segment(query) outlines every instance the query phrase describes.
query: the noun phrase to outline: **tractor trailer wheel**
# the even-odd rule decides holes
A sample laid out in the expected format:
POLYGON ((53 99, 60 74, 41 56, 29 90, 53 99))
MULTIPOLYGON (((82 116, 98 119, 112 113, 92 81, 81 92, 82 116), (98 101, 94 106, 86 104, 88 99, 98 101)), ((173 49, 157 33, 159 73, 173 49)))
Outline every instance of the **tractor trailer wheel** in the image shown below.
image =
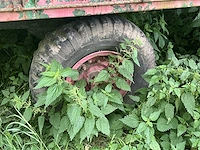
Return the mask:
POLYGON ((36 95, 42 92, 43 89, 34 89, 40 76, 40 73, 44 71, 44 67, 41 63, 49 63, 53 60, 55 60, 62 64, 63 67, 72 67, 76 69, 84 64, 84 63, 89 62, 86 69, 87 71, 82 70, 83 73, 88 74, 95 71, 99 72, 102 68, 101 61, 97 62, 102 58, 114 53, 117 54, 115 51, 124 40, 124 39, 135 40, 139 40, 142 44, 138 46, 138 59, 141 67, 135 66, 133 80, 134 78, 134 82, 131 86, 132 92, 133 92, 142 87, 147 86, 147 84, 141 76, 149 69, 155 67, 155 58, 154 51, 149 41, 144 34, 136 25, 129 21, 125 19, 118 16, 107 16, 103 16, 89 17, 78 19, 59 28, 54 31, 54 32, 47 34, 44 40, 40 42, 38 49, 34 54, 30 70, 29 79, 29 83, 32 95, 34 99, 37 99, 36 95))

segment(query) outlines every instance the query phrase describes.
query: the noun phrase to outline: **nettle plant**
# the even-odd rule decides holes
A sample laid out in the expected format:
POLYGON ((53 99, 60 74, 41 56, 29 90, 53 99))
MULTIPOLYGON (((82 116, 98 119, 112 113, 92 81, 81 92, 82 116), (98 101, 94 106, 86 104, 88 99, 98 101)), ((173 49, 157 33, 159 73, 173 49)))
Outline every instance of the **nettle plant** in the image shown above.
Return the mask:
POLYGON ((48 114, 49 120, 48 131, 43 129, 46 123, 43 115, 38 117, 38 121, 40 133, 49 131, 48 136, 54 136, 54 141, 49 144, 48 148, 54 148, 62 143, 62 145, 68 145, 67 142, 71 141, 80 146, 82 142, 86 140, 91 142, 94 136, 113 136, 106 149, 111 149, 115 150, 123 148, 126 149, 166 149, 181 150, 193 148, 200 148, 200 109, 198 100, 200 93, 199 85, 200 83, 200 77, 199 73, 200 63, 199 58, 195 56, 183 55, 177 55, 178 59, 172 50, 173 46, 170 42, 168 45, 168 59, 161 65, 149 70, 144 76, 145 80, 149 83, 149 87, 138 90, 138 96, 131 96, 135 103, 130 105, 123 104, 123 98, 119 90, 130 91, 130 86, 127 81, 133 74, 133 70, 130 70, 130 66, 134 68, 133 62, 139 65, 137 58, 137 50, 131 42, 121 44, 121 51, 127 52, 125 57, 117 56, 109 56, 110 64, 116 67, 109 67, 101 72, 90 82, 95 84, 90 90, 86 91, 86 82, 83 80, 78 80, 79 72, 70 68, 63 69, 60 64, 54 61, 50 65, 46 65, 46 71, 42 73, 42 77, 36 87, 37 88, 47 87, 47 91, 40 96, 38 101, 34 107, 38 107, 43 105, 48 114), (65 81, 66 76, 74 80, 74 84, 65 81), (127 48, 130 48, 130 43, 132 46, 132 51, 127 51, 127 48), (126 70, 122 72, 120 68, 126 70), (118 73, 121 75, 114 76, 118 73))
POLYGON ((168 48, 168 59, 165 65, 161 65, 149 70, 145 73, 144 78, 148 81, 149 85, 148 89, 140 90, 141 101, 137 103, 137 107, 132 110, 129 115, 124 117, 126 121, 122 121, 128 126, 133 128, 132 133, 127 134, 125 139, 125 143, 131 145, 138 145, 133 147, 136 149, 154 149, 158 150, 161 149, 168 150, 170 149, 175 150, 196 149, 200 149, 200 108, 199 104, 200 90, 199 86, 200 84, 200 76, 199 72, 200 66, 200 59, 196 56, 184 55, 180 55, 178 60, 172 50, 173 47, 171 43, 169 43, 168 48))
MULTIPOLYGON (((40 95, 36 104, 35 107, 39 107, 44 105, 44 108, 48 113, 50 125, 50 133, 54 138, 54 143, 58 143, 63 140, 63 141, 67 142, 66 138, 70 141, 76 141, 81 144, 84 139, 91 141, 94 136, 98 136, 100 133, 107 136, 111 135, 111 132, 116 132, 113 126, 117 127, 115 123, 121 123, 120 128, 122 131, 122 124, 119 120, 126 111, 123 102, 123 97, 120 91, 131 91, 130 84, 133 80, 134 63, 139 66, 139 62, 137 58, 138 52, 135 44, 139 44, 133 41, 125 40, 125 42, 121 44, 120 51, 123 55, 123 57, 119 55, 109 55, 109 67, 100 71, 97 76, 88 82, 93 85, 89 90, 86 88, 88 83, 83 79, 79 79, 79 72, 71 68, 63 68, 58 62, 54 61, 49 65, 45 64, 46 70, 40 74, 42 75, 35 89, 46 88, 45 92, 40 95), (120 116, 117 118, 112 116, 113 112, 119 112, 120 116)), ((46 128, 44 128, 45 125, 44 116, 40 116, 39 121, 39 127, 40 133, 45 132, 46 128)))

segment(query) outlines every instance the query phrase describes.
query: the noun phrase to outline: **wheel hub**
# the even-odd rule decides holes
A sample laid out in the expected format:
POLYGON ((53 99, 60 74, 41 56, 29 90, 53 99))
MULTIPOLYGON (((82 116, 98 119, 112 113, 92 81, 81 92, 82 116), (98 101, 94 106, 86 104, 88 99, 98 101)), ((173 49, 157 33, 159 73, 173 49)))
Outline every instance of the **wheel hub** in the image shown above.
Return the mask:
MULTIPOLYGON (((72 68, 72 69, 76 69, 78 70, 80 74, 78 80, 84 79, 87 83, 86 90, 89 90, 93 88, 94 86, 94 84, 91 84, 90 81, 91 80, 95 78, 99 73, 100 71, 109 67, 112 67, 110 66, 109 65, 109 60, 108 56, 113 55, 121 55, 117 52, 111 51, 99 51, 88 55, 79 60, 72 68)), ((123 96, 128 92, 126 91, 120 90, 120 92, 122 95, 123 96)), ((73 80, 72 82, 71 79, 68 78, 66 79, 69 83, 70 82, 73 84, 73 80)), ((128 84, 132 84, 128 81, 127 80, 128 84)))

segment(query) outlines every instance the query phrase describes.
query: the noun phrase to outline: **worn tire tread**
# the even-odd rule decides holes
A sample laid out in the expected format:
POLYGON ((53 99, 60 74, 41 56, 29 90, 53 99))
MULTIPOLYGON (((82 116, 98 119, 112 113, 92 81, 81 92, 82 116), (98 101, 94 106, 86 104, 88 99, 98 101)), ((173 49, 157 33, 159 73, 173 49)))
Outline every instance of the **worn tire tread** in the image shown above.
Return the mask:
POLYGON ((86 48, 94 48, 97 52, 99 47, 103 48, 105 47, 109 47, 109 43, 112 44, 110 47, 119 46, 119 43, 123 42, 125 38, 132 40, 139 38, 143 43, 138 52, 139 54, 139 60, 142 67, 136 67, 135 72, 135 76, 136 80, 135 85, 132 86, 132 90, 134 91, 143 86, 147 83, 142 79, 141 75, 146 72, 146 70, 155 66, 155 58, 154 51, 150 43, 144 34, 136 25, 129 21, 125 19, 118 16, 110 15, 106 16, 87 17, 85 18, 79 19, 63 26, 51 33, 47 34, 44 40, 40 42, 38 49, 34 54, 30 70, 29 77, 29 83, 32 94, 35 99, 37 94, 45 89, 41 89, 37 90, 33 89, 36 85, 41 72, 45 70, 41 63, 50 63, 54 59, 61 63, 64 67, 68 66, 72 67, 75 62, 76 61, 72 59, 77 59, 79 54, 79 53, 86 55, 92 52, 86 48))

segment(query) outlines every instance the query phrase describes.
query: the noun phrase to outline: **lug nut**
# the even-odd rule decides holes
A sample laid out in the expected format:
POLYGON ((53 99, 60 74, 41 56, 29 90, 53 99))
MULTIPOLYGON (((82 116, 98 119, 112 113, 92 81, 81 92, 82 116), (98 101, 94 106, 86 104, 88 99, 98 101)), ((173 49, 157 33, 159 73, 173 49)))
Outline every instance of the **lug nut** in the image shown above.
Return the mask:
POLYGON ((87 61, 91 64, 93 61, 91 58, 90 60, 87 61))
POLYGON ((83 70, 87 70, 87 66, 84 64, 83 63, 82 68, 83 70))

